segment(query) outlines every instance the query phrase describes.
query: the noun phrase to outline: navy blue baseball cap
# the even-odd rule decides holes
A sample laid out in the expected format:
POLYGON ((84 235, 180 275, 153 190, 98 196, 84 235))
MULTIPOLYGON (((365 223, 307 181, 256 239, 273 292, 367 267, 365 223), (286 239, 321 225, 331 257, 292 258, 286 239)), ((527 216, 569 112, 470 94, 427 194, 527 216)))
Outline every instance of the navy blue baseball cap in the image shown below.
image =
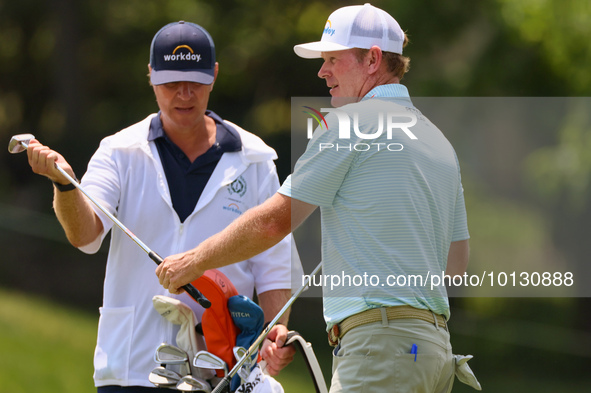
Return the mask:
POLYGON ((212 39, 208 32, 199 25, 189 22, 179 21, 167 25, 160 29, 153 38, 150 51, 151 82, 154 86, 166 83, 186 81, 204 84, 210 84, 214 82, 215 59, 215 47, 212 39))

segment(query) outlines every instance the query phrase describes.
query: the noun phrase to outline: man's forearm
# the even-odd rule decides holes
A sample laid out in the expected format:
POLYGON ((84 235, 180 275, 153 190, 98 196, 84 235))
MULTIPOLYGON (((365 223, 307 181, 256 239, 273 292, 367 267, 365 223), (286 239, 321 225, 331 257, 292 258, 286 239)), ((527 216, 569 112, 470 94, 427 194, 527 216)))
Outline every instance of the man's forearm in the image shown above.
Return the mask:
POLYGON ((247 211, 222 231, 205 240, 197 247, 184 253, 169 256, 157 267, 156 273, 162 286, 174 293, 178 293, 179 288, 193 281, 199 277, 207 270, 217 268, 251 258, 272 247, 284 238, 314 211, 316 206, 295 200, 281 194, 277 193, 262 204, 247 211))
POLYGON ((207 270, 217 268, 251 258, 272 247, 291 232, 291 208, 289 198, 276 194, 260 205, 250 209, 244 213, 221 232, 207 239, 195 248, 184 253, 169 256, 157 267, 156 272, 162 285, 174 293, 181 287, 199 277, 207 270))
POLYGON ((54 188, 54 199, 53 204, 56 215, 65 232, 68 239, 73 246, 80 247, 88 244, 95 240, 103 231, 103 227, 102 223, 92 208, 84 195, 77 189, 65 192, 61 192, 54 188))
POLYGON ((201 273, 207 270, 224 266, 251 258, 270 248, 278 243, 290 233, 290 213, 289 204, 284 204, 274 196, 262 204, 247 211, 221 232, 206 240, 190 252, 196 263, 201 273))
MULTIPOLYGON (((291 295, 291 290, 287 289, 278 289, 265 292, 258 295, 259 300, 259 304, 263 310, 265 315, 265 322, 271 321, 289 300, 291 295)), ((287 309, 278 322, 279 322, 286 326, 287 326, 291 309, 287 309)))
POLYGON ((450 248, 448 253, 448 257, 446 271, 446 275, 454 276, 459 275, 463 275, 466 271, 468 265, 470 252, 469 245, 469 240, 465 240, 461 241, 456 241, 451 243, 450 248))

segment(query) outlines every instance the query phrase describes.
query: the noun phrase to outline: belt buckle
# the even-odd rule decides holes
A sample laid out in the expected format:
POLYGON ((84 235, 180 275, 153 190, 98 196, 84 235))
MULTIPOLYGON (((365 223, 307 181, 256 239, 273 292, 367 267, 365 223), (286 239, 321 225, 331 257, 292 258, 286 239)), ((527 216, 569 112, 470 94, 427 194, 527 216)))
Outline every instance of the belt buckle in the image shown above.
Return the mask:
POLYGON ((338 345, 338 341, 340 337, 340 330, 338 324, 334 324, 329 331, 328 338, 329 343, 332 347, 336 347, 338 345))

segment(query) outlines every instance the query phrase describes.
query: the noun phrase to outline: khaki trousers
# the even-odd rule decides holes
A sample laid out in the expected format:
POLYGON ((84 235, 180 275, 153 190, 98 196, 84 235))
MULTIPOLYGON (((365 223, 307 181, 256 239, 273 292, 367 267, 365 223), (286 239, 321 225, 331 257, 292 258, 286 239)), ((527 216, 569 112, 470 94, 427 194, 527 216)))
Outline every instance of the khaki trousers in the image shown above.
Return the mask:
POLYGON ((452 389, 455 373, 455 363, 447 329, 436 326, 432 323, 414 319, 398 319, 390 321, 385 320, 360 326, 351 330, 341 339, 340 344, 333 352, 333 372, 330 393, 377 393, 381 392, 428 393, 448 393, 452 389), (416 360, 411 351, 414 343, 417 349, 416 360))

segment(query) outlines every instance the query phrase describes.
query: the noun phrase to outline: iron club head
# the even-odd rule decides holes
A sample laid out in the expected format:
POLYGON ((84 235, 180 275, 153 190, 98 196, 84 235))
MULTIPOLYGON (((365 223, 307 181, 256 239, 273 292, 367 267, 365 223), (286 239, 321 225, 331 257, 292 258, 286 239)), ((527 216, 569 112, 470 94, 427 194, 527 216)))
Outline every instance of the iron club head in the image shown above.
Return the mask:
POLYGON ((206 393, 211 393, 211 385, 206 381, 202 379, 188 375, 182 378, 176 386, 177 390, 193 392, 206 393))
POLYGON ((189 360, 188 354, 183 350, 175 346, 169 344, 163 343, 156 350, 154 356, 154 360, 156 363, 167 364, 182 364, 188 362, 189 360))
MULTIPOLYGON (((244 362, 243 366, 238 370, 238 374, 242 380, 241 383, 247 380, 250 374, 251 370, 256 362, 255 362, 257 351, 252 357, 244 362)), ((247 350, 244 347, 236 346, 232 350, 237 361, 239 361, 247 354, 247 350)))
POLYGON ((180 380, 183 377, 175 371, 169 370, 162 366, 157 366, 149 375, 149 381, 155 385, 159 387, 172 387, 176 385, 180 380))
POLYGON ((186 375, 191 373, 190 363, 188 354, 186 352, 179 348, 169 344, 163 343, 156 349, 153 360, 168 369, 177 372, 182 376, 186 375))
POLYGON ((26 150, 30 141, 35 138, 33 134, 20 134, 12 136, 8 146, 8 150, 11 154, 15 154, 20 153, 26 150))
POLYGON ((246 356, 247 351, 244 347, 238 346, 234 346, 233 349, 234 357, 235 355, 236 360, 240 360, 245 354, 246 356))
POLYGON ((224 370, 224 376, 228 374, 228 370, 226 362, 217 356, 209 352, 201 350, 197 353, 194 358, 193 362, 194 366, 198 368, 218 370, 224 370))

